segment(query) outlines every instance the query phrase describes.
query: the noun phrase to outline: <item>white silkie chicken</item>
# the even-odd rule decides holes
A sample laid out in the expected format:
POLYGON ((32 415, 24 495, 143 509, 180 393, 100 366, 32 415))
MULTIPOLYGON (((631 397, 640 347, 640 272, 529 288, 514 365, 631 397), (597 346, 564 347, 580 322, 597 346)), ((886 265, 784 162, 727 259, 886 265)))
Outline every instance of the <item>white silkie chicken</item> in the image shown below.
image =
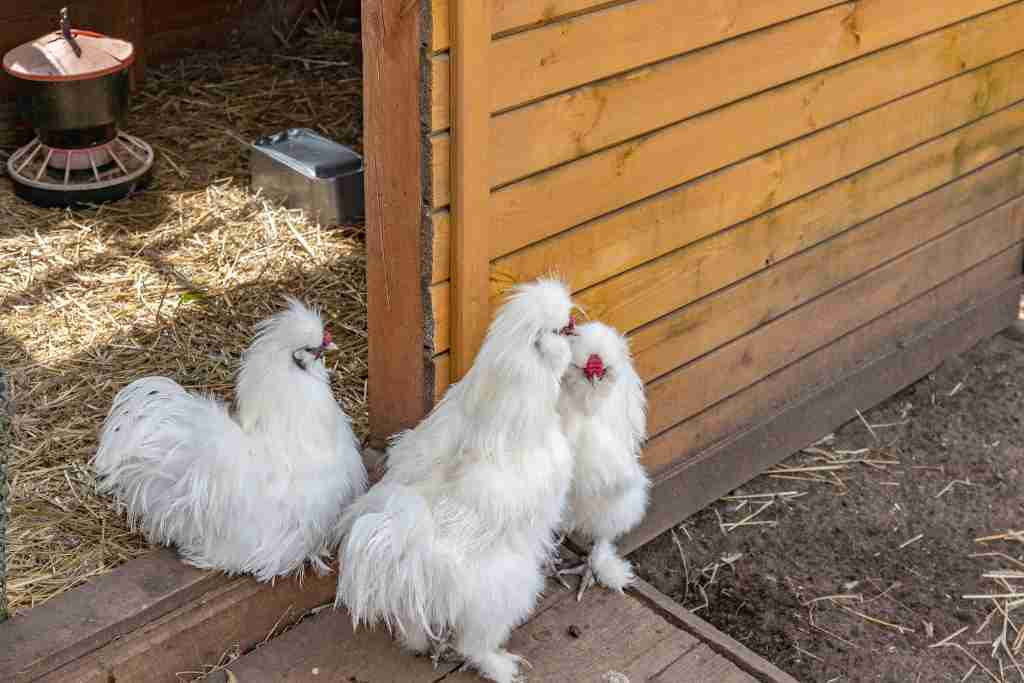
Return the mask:
POLYGON ((366 489, 366 473, 348 417, 334 401, 322 355, 336 348, 318 313, 289 298, 289 308, 258 324, 256 338, 244 354, 236 383, 236 420, 216 399, 191 395, 170 378, 148 377, 134 381, 118 393, 101 432, 99 448, 93 460, 102 491, 109 492, 126 508, 130 524, 153 542, 176 546, 185 561, 197 567, 254 575, 261 581, 300 571, 308 560, 319 573, 328 569, 322 557, 330 551, 326 544, 346 505, 366 489))
POLYGON ((649 478, 639 460, 641 445, 646 436, 646 402, 643 383, 633 367, 627 340, 611 327, 598 322, 588 322, 577 327, 577 333, 571 340, 572 362, 564 378, 558 409, 574 457, 575 467, 563 532, 578 534, 594 544, 585 563, 576 567, 559 571, 559 575, 581 574, 577 601, 596 580, 612 590, 622 591, 634 578, 631 564, 616 553, 615 540, 635 527, 643 519, 648 503, 649 478))
POLYGON ((572 472, 572 458, 556 412, 561 379, 571 359, 568 338, 573 333, 572 302, 565 285, 552 279, 521 285, 497 313, 472 368, 447 394, 431 414, 413 430, 398 434, 389 451, 385 477, 347 511, 339 528, 341 565, 336 604, 349 608, 354 625, 385 623, 407 650, 423 655, 449 637, 454 651, 483 676, 499 683, 508 683, 517 677, 521 658, 501 648, 512 630, 530 614, 546 581, 542 567, 553 552, 553 533, 561 521, 572 472))

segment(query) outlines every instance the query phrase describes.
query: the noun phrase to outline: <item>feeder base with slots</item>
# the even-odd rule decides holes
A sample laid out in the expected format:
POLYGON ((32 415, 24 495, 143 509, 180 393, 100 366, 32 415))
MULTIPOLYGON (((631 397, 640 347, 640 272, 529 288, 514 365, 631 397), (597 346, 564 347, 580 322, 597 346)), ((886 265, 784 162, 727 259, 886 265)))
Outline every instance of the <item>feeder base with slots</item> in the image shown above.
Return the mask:
POLYGON ((111 141, 96 146, 76 149, 65 149, 47 146, 37 138, 14 153, 7 161, 7 173, 14 183, 16 195, 37 205, 48 207, 71 207, 93 205, 121 199, 144 187, 150 178, 154 159, 153 149, 143 140, 123 132, 119 132, 111 141))

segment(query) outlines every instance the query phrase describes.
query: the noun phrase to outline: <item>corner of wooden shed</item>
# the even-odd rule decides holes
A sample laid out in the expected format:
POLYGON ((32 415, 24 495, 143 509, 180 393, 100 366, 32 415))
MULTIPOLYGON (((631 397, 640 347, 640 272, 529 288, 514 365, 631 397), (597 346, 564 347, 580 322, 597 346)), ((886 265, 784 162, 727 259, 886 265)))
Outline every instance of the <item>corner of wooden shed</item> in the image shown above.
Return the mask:
POLYGON ((943 360, 1016 320, 1020 295, 1024 231, 1022 168, 1024 93, 1015 75, 1024 64, 1024 3, 990 0, 929 4, 818 0, 730 3, 659 0, 486 0, 365 1, 367 155, 375 169, 368 179, 371 420, 376 441, 416 423, 468 367, 496 306, 510 286, 554 271, 565 278, 587 314, 626 331, 650 400, 649 439, 642 458, 656 480, 652 512, 629 543, 643 542, 927 373, 943 360))

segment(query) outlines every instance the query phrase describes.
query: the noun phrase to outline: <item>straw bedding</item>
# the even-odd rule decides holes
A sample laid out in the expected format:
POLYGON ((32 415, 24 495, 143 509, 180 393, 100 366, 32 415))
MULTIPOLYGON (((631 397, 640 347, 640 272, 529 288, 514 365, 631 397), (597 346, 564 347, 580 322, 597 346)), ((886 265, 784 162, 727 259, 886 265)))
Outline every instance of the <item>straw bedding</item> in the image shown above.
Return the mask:
POLYGON ((189 388, 231 398, 233 373, 257 321, 280 307, 282 295, 291 294, 320 306, 341 350, 332 361, 337 395, 361 432, 365 429, 366 337, 365 252, 361 226, 320 226, 253 193, 248 187, 244 142, 292 126, 306 126, 360 150, 360 67, 348 62, 358 50, 358 38, 321 19, 287 37, 289 45, 269 51, 240 48, 196 54, 150 71, 143 90, 136 94, 124 128, 153 145, 158 165, 151 188, 133 198, 88 211, 41 210, 14 197, 9 181, 0 179, 0 368, 7 372, 13 409, 9 455, 8 595, 12 612, 32 607, 147 550, 147 542, 127 530, 123 518, 107 499, 97 496, 88 461, 94 451, 98 430, 115 393, 132 379, 151 374, 167 375, 189 388))

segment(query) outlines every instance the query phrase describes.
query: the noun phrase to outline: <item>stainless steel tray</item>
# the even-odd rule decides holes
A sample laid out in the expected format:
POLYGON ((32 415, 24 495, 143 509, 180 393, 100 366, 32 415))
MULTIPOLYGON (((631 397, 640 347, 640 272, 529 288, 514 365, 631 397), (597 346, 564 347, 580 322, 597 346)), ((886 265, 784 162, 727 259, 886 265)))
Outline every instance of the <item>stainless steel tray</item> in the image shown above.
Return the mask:
POLYGON ((352 150, 305 128, 296 128, 258 139, 252 143, 250 150, 250 166, 252 186, 281 201, 288 207, 305 209, 322 223, 334 223, 361 220, 364 215, 363 179, 364 171, 362 158, 352 150))

